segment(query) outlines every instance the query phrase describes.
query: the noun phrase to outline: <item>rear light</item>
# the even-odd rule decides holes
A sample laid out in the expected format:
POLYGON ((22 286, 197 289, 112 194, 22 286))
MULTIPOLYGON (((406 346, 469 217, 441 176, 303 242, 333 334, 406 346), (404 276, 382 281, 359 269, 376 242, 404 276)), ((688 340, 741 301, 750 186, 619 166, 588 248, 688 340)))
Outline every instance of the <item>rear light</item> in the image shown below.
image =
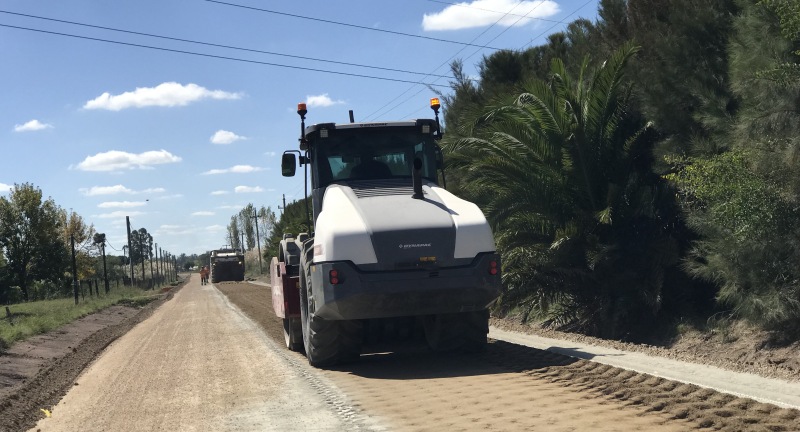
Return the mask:
POLYGON ((497 275, 499 270, 498 271, 498 266, 497 261, 492 260, 489 264, 489 274, 492 275, 497 275))
POLYGON ((338 271, 335 269, 331 269, 329 272, 329 280, 330 284, 335 285, 339 284, 340 282, 338 271))

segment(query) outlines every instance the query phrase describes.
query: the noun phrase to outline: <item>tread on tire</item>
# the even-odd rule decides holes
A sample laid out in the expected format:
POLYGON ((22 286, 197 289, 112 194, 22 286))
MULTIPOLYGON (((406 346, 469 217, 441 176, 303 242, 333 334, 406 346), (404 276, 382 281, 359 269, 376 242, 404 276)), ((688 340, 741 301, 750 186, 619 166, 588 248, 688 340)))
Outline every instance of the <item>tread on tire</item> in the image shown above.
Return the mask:
POLYGON ((313 247, 309 244, 301 257, 300 286, 300 299, 303 342, 309 364, 316 367, 323 367, 356 360, 360 356, 362 340, 362 322, 354 320, 326 320, 313 314, 309 304, 309 294, 312 290, 310 279, 310 266, 306 264, 311 262, 313 247))

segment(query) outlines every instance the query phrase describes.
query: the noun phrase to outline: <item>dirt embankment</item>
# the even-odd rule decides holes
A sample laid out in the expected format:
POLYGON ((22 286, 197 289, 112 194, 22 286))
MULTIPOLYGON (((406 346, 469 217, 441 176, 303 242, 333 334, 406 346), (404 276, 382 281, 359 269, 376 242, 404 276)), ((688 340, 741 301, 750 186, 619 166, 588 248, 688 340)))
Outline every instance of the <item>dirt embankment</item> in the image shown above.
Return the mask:
POLYGON ((589 344, 695 363, 710 365, 733 371, 750 373, 765 377, 793 381, 800 380, 800 342, 781 343, 769 332, 756 330, 741 323, 733 325, 723 331, 705 332, 690 330, 667 342, 650 344, 638 344, 597 338, 574 333, 569 333, 521 323, 513 318, 502 319, 492 318, 492 325, 505 330, 536 334, 540 336, 589 344))
POLYGON ((171 299, 174 292, 184 285, 180 284, 143 307, 113 306, 75 321, 48 334, 37 336, 13 345, 0 355, 0 431, 25 430, 35 425, 37 420, 45 415, 40 409, 49 409, 57 403, 75 383, 76 378, 96 357, 105 347, 151 315, 162 303, 171 299))
MULTIPOLYGON (((500 341, 491 341, 485 354, 470 356, 450 356, 431 353, 423 344, 408 343, 392 347, 370 347, 358 362, 322 372, 350 396, 356 405, 369 412, 392 420, 396 430, 683 430, 704 429, 730 431, 800 431, 800 412, 638 373, 500 341)), ((249 284, 219 284, 218 288, 255 321, 278 343, 283 343, 282 324, 273 314, 268 288, 249 284)))

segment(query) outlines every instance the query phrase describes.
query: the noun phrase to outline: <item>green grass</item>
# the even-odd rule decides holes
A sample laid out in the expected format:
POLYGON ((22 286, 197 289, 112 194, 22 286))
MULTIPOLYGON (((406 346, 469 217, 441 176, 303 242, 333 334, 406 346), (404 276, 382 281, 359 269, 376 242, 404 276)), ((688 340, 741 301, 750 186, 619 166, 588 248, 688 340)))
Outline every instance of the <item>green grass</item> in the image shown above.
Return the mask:
POLYGON ((99 297, 88 297, 75 306, 73 298, 39 301, 9 305, 8 307, 12 315, 10 322, 4 309, 0 309, 0 348, 5 348, 17 341, 53 330, 63 325, 97 311, 116 304, 121 304, 138 307, 155 300, 157 291, 147 291, 137 288, 125 287, 113 288, 108 295, 103 294, 99 297))

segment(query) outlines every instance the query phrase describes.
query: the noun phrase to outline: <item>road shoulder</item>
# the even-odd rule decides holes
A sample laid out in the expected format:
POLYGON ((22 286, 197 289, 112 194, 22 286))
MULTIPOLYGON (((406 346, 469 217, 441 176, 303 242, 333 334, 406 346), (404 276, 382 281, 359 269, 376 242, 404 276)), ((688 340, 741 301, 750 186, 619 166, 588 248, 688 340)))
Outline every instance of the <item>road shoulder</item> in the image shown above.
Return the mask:
POLYGON ((183 283, 160 295, 158 299, 142 307, 114 306, 76 321, 53 331, 12 345, 7 352, 0 356, 0 377, 7 377, 0 393, 0 430, 24 430, 34 426, 39 419, 45 416, 43 409, 51 410, 74 384, 77 378, 109 344, 149 317, 161 305, 172 298, 174 293, 184 285, 183 283))

